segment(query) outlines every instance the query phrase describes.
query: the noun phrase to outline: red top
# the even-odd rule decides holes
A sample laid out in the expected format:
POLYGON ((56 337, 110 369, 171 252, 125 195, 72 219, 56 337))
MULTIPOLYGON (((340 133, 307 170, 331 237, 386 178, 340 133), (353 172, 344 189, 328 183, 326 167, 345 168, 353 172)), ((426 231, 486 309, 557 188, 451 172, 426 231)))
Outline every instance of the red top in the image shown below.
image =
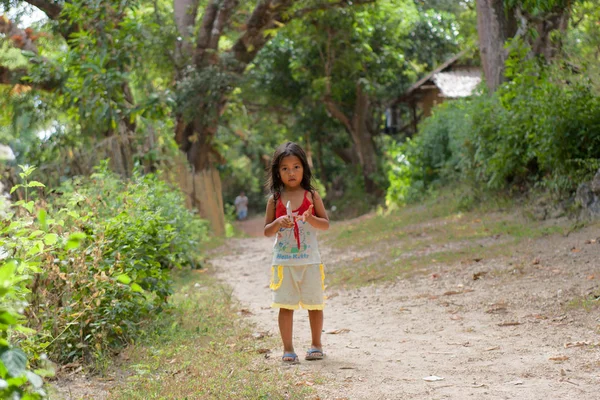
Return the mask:
MULTIPOLYGON (((298 209, 292 211, 293 214, 297 212, 297 215, 301 216, 305 212, 307 211, 312 203, 310 201, 307 196, 308 192, 309 191, 305 191, 304 198, 302 203, 298 209)), ((281 195, 277 203, 276 210, 276 218, 287 215, 286 206, 281 202, 281 195)), ((312 214, 315 215, 314 207, 312 214)))
MULTIPOLYGON (((296 215, 301 215, 308 210, 312 203, 308 200, 307 195, 308 191, 305 191, 303 201, 299 208, 292 211, 292 214, 297 213, 296 215)), ((285 206, 282 202, 280 197, 276 207, 276 218, 287 215, 287 211, 285 206)), ((297 248, 300 249, 301 247, 299 231, 298 222, 294 217, 294 225, 293 230, 294 234, 297 244, 297 248)), ((314 207, 313 209, 312 214, 315 215, 314 207)))

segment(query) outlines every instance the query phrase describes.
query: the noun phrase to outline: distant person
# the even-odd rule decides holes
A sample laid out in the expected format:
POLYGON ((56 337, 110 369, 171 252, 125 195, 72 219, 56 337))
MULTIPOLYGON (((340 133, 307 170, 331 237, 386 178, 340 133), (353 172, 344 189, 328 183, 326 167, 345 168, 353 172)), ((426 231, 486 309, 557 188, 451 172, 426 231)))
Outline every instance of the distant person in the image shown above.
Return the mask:
POLYGON ((271 194, 267 203, 264 232, 265 236, 275 236, 275 244, 273 250, 271 288, 273 292, 272 308, 279 308, 278 322, 283 345, 282 362, 293 364, 300 362, 293 346, 293 314, 300 306, 308 310, 312 340, 304 360, 321 360, 324 356, 321 340, 323 324, 324 294, 324 269, 319 252, 316 231, 329 229, 329 220, 322 200, 311 183, 311 172, 304 149, 292 142, 288 142, 276 148, 270 165, 267 186, 271 194))
POLYGON ((244 220, 247 218, 248 206, 248 199, 245 195, 244 191, 241 191, 239 195, 235 198, 234 204, 236 208, 237 218, 239 220, 244 220))

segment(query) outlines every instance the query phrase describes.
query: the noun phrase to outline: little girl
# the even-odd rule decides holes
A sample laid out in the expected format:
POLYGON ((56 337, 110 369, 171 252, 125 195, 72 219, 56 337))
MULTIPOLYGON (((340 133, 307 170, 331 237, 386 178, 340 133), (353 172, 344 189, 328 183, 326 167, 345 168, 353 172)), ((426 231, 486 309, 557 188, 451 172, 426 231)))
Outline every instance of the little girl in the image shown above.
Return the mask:
POLYGON ((311 184, 312 174, 304 151, 297 143, 287 142, 275 150, 269 170, 267 186, 271 194, 267 203, 264 232, 265 236, 275 236, 273 255, 271 288, 273 292, 273 308, 279 308, 278 322, 283 345, 282 362, 287 363, 299 363, 293 345, 293 313, 301 306, 308 311, 312 337, 312 343, 305 356, 305 360, 321 360, 324 356, 321 340, 321 334, 323 326, 324 290, 324 268, 321 263, 316 234, 316 230, 325 230, 329 228, 329 220, 322 200, 311 184))

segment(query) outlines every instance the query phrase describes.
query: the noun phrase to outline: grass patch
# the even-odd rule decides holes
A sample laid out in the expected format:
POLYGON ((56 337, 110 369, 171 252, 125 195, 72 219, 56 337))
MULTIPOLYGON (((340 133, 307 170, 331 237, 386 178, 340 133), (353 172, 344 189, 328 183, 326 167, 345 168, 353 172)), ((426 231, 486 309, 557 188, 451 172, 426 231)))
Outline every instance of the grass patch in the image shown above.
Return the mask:
MULTIPOLYGON (((270 337, 256 337, 250 326, 238 316, 239 307, 234 303, 230 289, 221 285, 204 270, 179 272, 176 277, 176 292, 171 301, 172 307, 164 312, 161 319, 150 328, 144 341, 130 347, 124 355, 128 362, 119 369, 131 371, 125 382, 114 389, 111 394, 111 399, 275 399, 303 399, 312 394, 312 387, 294 384, 301 379, 295 375, 296 369, 286 370, 265 359, 260 350, 274 347, 276 338, 270 337)), ((303 375, 302 380, 306 381, 307 377, 303 375)))
POLYGON ((441 196, 425 204, 408 206, 389 213, 375 213, 353 220, 334 224, 330 230, 322 235, 323 242, 341 254, 349 250, 357 253, 353 260, 346 260, 328 271, 329 282, 332 287, 337 285, 355 287, 378 281, 389 281, 436 264, 445 265, 473 262, 477 259, 492 258, 509 255, 522 241, 553 234, 564 234, 571 228, 565 224, 557 224, 546 221, 524 220, 522 209, 516 206, 509 208, 504 201, 494 207, 487 205, 463 212, 459 203, 441 196))
POLYGON ((593 295, 585 297, 577 297, 569 301, 566 306, 567 310, 579 309, 583 309, 588 312, 594 311, 600 309, 600 295, 596 296, 593 295))

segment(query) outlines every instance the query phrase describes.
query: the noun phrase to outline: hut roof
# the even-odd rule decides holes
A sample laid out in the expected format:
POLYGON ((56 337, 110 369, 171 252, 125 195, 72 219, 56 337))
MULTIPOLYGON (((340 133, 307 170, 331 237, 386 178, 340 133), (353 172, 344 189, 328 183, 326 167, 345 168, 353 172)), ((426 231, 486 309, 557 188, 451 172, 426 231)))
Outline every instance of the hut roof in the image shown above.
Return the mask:
POLYGON ((416 91, 429 82, 436 85, 442 92, 443 96, 452 98, 469 96, 481 80, 481 73, 479 69, 475 67, 465 68, 458 68, 454 70, 449 70, 471 49, 466 49, 458 53, 429 73, 410 87, 401 97, 397 99, 396 103, 406 101, 416 91))
POLYGON ((454 98, 466 97, 472 94, 473 91, 481 81, 481 72, 477 69, 465 69, 446 72, 439 72, 433 75, 434 84, 441 90, 443 97, 454 98))

